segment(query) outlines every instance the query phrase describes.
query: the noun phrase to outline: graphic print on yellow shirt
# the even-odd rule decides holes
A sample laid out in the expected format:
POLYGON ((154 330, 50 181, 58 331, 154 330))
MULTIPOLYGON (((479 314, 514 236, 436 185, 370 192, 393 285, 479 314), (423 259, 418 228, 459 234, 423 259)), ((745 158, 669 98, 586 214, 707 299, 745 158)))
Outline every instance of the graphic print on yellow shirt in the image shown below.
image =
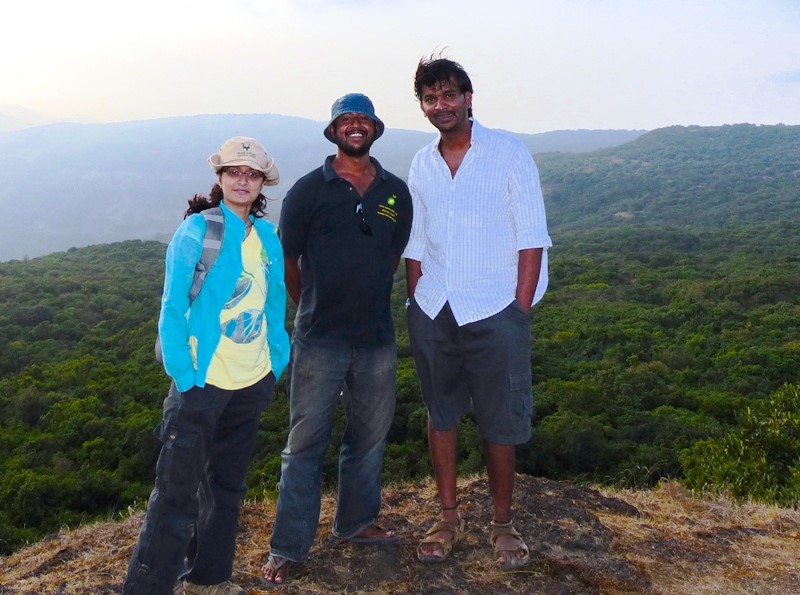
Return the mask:
POLYGON ((235 288, 220 315, 220 321, 222 337, 213 357, 208 371, 207 382, 220 388, 232 390, 250 386, 264 377, 271 369, 264 308, 267 293, 268 257, 256 232, 251 231, 242 244, 242 255, 243 269, 235 288))

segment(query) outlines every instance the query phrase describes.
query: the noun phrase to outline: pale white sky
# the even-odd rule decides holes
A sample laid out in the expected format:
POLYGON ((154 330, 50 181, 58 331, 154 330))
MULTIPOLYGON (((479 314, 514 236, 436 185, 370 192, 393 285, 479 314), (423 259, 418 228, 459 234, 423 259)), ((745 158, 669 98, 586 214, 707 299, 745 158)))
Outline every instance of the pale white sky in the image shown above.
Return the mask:
POLYGON ((413 96, 413 72, 420 57, 446 47, 446 56, 461 63, 473 79, 475 116, 486 125, 530 133, 561 129, 656 128, 671 125, 716 125, 742 122, 800 124, 800 0, 216 0, 73 0, 5 1, 0 19, 0 104, 19 105, 58 120, 115 121, 216 113, 276 113, 326 121, 333 99, 349 91, 368 93, 388 127, 430 130, 413 96))

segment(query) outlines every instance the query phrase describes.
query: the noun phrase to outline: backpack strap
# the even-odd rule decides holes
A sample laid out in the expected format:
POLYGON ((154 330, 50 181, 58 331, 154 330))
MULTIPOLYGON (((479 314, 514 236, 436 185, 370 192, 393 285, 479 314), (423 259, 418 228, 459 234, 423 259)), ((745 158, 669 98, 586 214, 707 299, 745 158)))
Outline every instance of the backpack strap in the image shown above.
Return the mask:
MULTIPOLYGON (((200 292, 206 276, 216 260, 220 252, 224 230, 224 216, 220 207, 212 207, 201 212, 206 224, 206 229, 203 240, 203 247, 200 259, 195 267, 193 282, 189 292, 189 304, 193 302, 200 292)), ((155 343, 155 353, 157 362, 163 361, 160 337, 158 334, 155 343)))
POLYGON ((219 207, 214 207, 200 212, 206 223, 206 230, 203 240, 203 248, 201 256, 195 267, 193 282, 189 292, 189 300, 191 304, 200 292, 206 276, 216 260, 219 254, 221 248, 224 231, 224 217, 222 211, 219 207))

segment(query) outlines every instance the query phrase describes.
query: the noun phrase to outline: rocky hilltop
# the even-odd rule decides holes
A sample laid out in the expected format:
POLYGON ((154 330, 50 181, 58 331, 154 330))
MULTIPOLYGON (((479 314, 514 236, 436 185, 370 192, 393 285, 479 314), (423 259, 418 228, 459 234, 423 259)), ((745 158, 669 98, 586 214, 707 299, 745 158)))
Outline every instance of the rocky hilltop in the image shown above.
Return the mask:
MULTIPOLYGON (((288 594, 353 593, 396 594, 585 594, 589 593, 706 594, 751 593, 785 595, 800 590, 800 511, 755 504, 737 505, 722 499, 696 499, 675 483, 663 483, 654 491, 613 491, 519 475, 516 494, 516 524, 531 549, 531 564, 523 570, 504 574, 493 567, 487 527, 490 515, 487 479, 479 476, 460 480, 459 490, 468 536, 442 565, 423 565, 415 559, 415 545, 436 514, 435 489, 432 483, 386 487, 381 523, 405 536, 398 545, 366 546, 331 541, 329 531, 334 508, 333 496, 324 497, 320 533, 309 558, 281 591, 288 594)), ((142 512, 133 512, 123 520, 65 530, 0 561, 0 592, 4 595, 88 594, 101 595, 117 593, 142 519, 142 512)), ((252 595, 262 593, 257 577, 258 568, 263 563, 274 513, 274 502, 247 502, 242 515, 234 577, 252 595)))

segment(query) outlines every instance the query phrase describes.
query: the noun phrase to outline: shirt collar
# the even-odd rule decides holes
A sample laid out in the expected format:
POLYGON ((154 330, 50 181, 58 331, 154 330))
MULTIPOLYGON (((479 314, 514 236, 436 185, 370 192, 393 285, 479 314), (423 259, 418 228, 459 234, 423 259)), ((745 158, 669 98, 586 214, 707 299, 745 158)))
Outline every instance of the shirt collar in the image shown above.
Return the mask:
MULTIPOLYGON (((326 182, 330 182, 339 179, 339 177, 332 164, 332 163, 336 155, 330 155, 325 160, 323 167, 323 174, 326 182)), ((376 178, 385 181, 387 176, 385 171, 377 160, 370 156, 369 158, 376 170, 376 178)))
MULTIPOLYGON (((485 137, 486 130, 478 121, 471 117, 472 126, 471 127, 471 139, 470 146, 481 145, 481 139, 485 137)), ((430 146, 430 153, 439 153, 439 148, 441 143, 442 137, 441 133, 439 133, 430 146)))

